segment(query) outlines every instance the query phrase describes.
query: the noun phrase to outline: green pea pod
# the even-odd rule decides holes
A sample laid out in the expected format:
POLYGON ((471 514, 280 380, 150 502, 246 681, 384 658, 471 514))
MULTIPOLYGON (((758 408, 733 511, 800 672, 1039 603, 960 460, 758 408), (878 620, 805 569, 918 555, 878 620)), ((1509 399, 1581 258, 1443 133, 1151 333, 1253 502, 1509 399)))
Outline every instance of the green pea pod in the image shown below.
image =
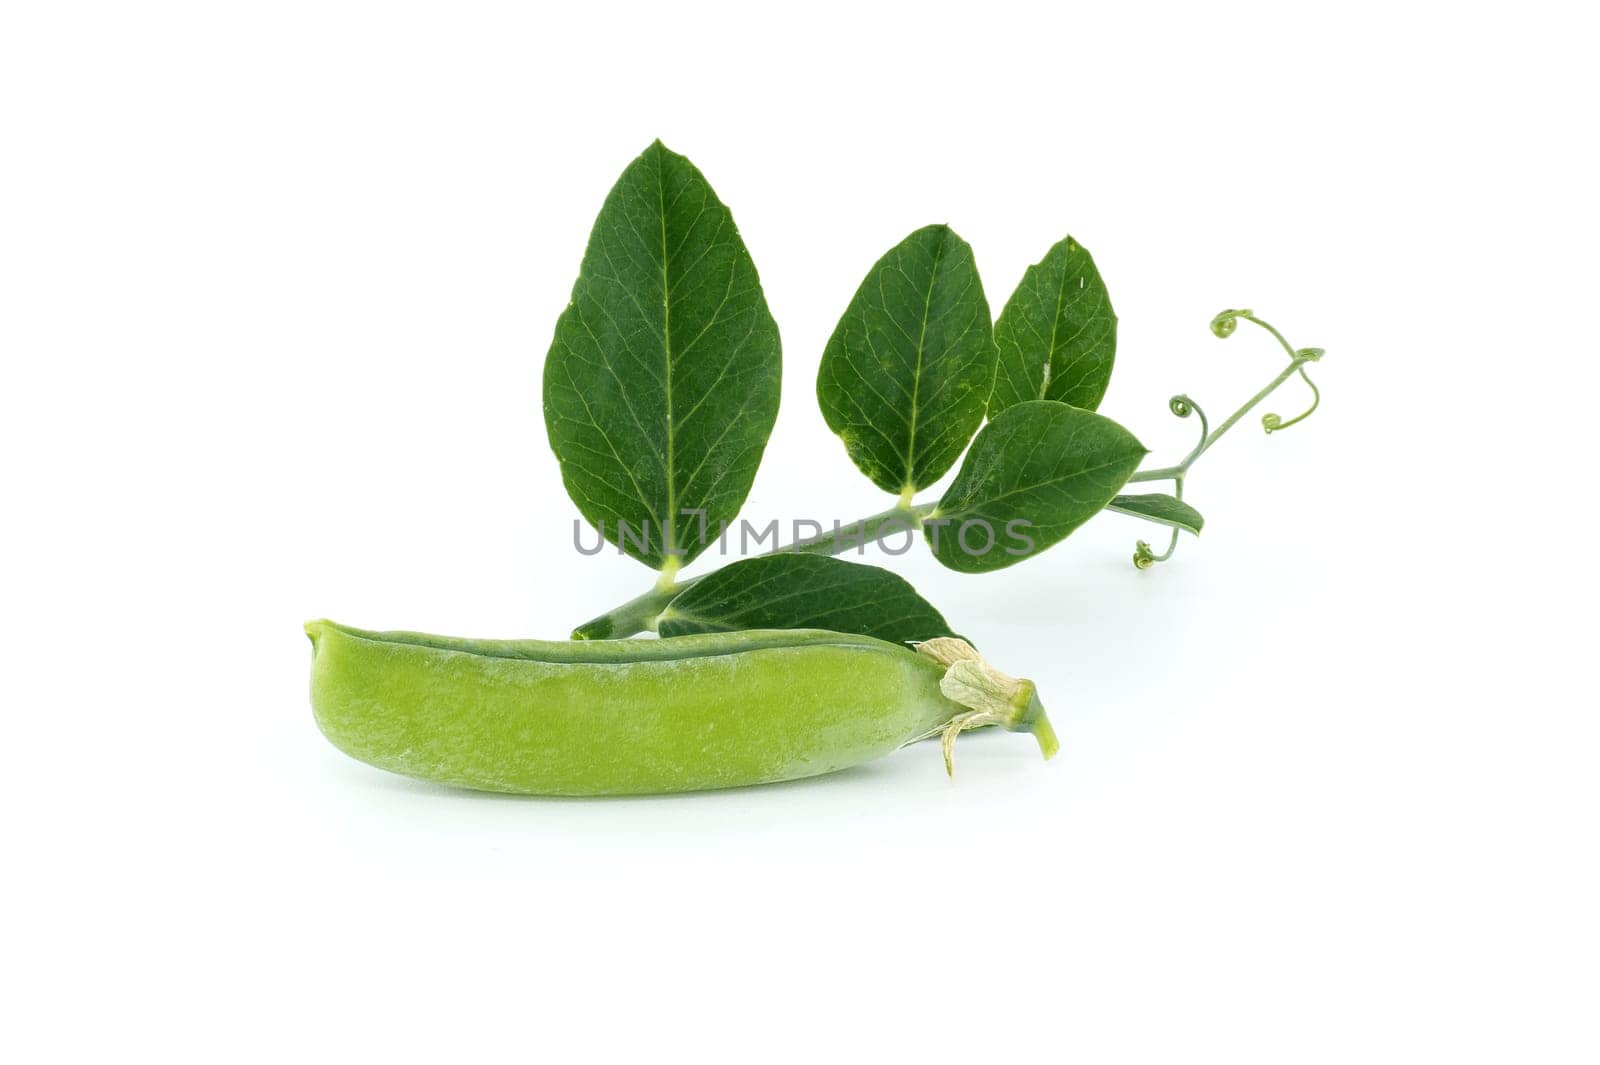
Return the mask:
POLYGON ((944 684, 950 660, 870 638, 815 630, 759 630, 640 640, 562 642, 469 640, 402 632, 369 632, 319 620, 304 626, 313 643, 312 702, 318 726, 339 750, 379 768, 431 781, 488 791, 552 795, 646 794, 722 788, 800 778, 835 771, 885 755, 912 740, 945 733, 947 754, 956 732, 987 723, 1034 733, 1048 758, 1056 743, 1030 682, 1014 681, 987 707, 971 696, 972 685, 944 684))

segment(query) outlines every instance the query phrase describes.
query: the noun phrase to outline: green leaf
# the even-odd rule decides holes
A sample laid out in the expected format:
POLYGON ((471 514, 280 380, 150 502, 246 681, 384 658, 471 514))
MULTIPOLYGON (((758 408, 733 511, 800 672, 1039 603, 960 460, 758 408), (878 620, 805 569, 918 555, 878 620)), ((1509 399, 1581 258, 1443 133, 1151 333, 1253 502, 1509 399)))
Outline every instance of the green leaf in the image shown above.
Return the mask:
POLYGON ((1172 495, 1159 493, 1117 495, 1105 509, 1139 517, 1198 535, 1203 527, 1204 519, 1193 507, 1172 495))
POLYGON ((750 488, 779 407, 780 337, 765 301, 755 267, 729 212, 695 166, 657 141, 629 165, 610 192, 597 218, 569 304, 558 322, 543 374, 546 427, 567 489, 582 514, 612 542, 643 563, 660 568, 675 553, 686 564, 715 539, 719 524, 735 517, 750 488))
POLYGON ((1060 541, 1108 504, 1138 466, 1147 449, 1129 432, 1109 418, 1060 402, 1032 400, 1007 408, 989 422, 976 438, 958 474, 933 512, 924 521, 925 533, 936 557, 946 566, 962 572, 985 572, 1012 565, 1060 541))
POLYGON ((1104 284, 1089 253, 1069 236, 1052 247, 1042 260, 1029 268, 995 324, 994 335, 999 352, 997 372, 989 405, 990 416, 1017 403, 1039 399, 1059 400, 1087 410, 1096 410, 1106 391, 1114 363, 1117 321, 1104 284))
POLYGON ((824 556, 786 553, 751 558, 736 562, 697 580, 675 597, 657 621, 661 636, 760 628, 815 628, 872 636, 897 644, 953 634, 941 614, 898 575, 880 568, 824 556))
POLYGON ((939 479, 956 461, 983 419, 996 361, 990 313, 969 245, 945 225, 933 225, 914 232, 875 263, 853 297, 825 349, 818 377, 817 397, 828 426, 841 437, 852 460, 879 487, 894 493, 919 489, 939 479))

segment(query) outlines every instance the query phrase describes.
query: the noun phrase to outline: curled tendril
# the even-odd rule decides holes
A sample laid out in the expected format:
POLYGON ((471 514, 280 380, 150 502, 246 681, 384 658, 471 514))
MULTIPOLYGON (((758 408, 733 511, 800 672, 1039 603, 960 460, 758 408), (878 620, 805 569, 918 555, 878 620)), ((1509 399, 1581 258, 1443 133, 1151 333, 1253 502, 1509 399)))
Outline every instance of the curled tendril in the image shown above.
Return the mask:
MULTIPOLYGON (((1170 412, 1183 419, 1197 414, 1200 424, 1199 440, 1186 458, 1174 471, 1173 481, 1174 494, 1178 499, 1182 498, 1185 472, 1191 462, 1206 448, 1210 433, 1208 419, 1203 409, 1185 393, 1171 396, 1168 404, 1170 412)), ((1178 530, 1174 527, 1168 548, 1159 555, 1154 552, 1150 544, 1144 541, 1137 541, 1132 561, 1136 568, 1144 570, 1167 560, 1173 555, 1179 539, 1178 530)), ((1249 312, 1231 312, 1243 315, 1249 312)))
POLYGON ((1237 320, 1241 317, 1251 317, 1254 313, 1248 309, 1229 309, 1219 313, 1211 320, 1210 327, 1211 332, 1219 338, 1226 338, 1232 335, 1236 330, 1237 320))
POLYGON ((1200 423, 1200 438, 1195 450, 1191 452, 1191 457, 1197 454, 1204 446, 1209 434, 1209 423, 1206 415, 1202 408, 1187 395, 1181 394, 1169 398, 1169 408, 1173 414, 1181 418, 1186 418, 1193 414, 1198 415, 1200 423))
POLYGON ((1158 562, 1164 562, 1171 558, 1176 548, 1179 538, 1177 529, 1173 529, 1170 542, 1166 550, 1158 555, 1154 553, 1150 543, 1141 540, 1137 542, 1132 561, 1136 569, 1145 570, 1151 568, 1158 562))
MULTIPOLYGON (((1273 325, 1257 317, 1250 309, 1229 309, 1219 313, 1210 321, 1210 330, 1217 337, 1226 338, 1234 334, 1239 320, 1249 321, 1272 336, 1291 359, 1289 367, 1281 372, 1264 388, 1221 423, 1214 435, 1211 431, 1205 413, 1189 396, 1181 394, 1170 397, 1168 405, 1174 415, 1185 418, 1198 413, 1200 422, 1200 439, 1192 451, 1177 465, 1143 472, 1134 479, 1142 481, 1172 480, 1174 498, 1182 501, 1186 475, 1197 459, 1271 393, 1297 372, 1313 392, 1310 408, 1288 421, 1274 413, 1265 414, 1260 421, 1268 434, 1298 423, 1311 415, 1320 404, 1320 392, 1306 373, 1306 364, 1320 361, 1326 352, 1320 348, 1294 348, 1273 325)), ((1132 559, 1136 568, 1144 570, 1169 559, 1174 553, 1180 538, 1178 527, 1173 527, 1167 549, 1158 555, 1147 541, 1138 541, 1132 559)))
MULTIPOLYGON (((1313 397, 1310 407, 1296 417, 1285 421, 1276 413, 1265 414, 1261 419, 1265 432, 1269 435, 1305 420, 1317 409, 1320 403, 1320 391, 1306 373, 1303 364, 1297 367, 1301 377, 1312 391, 1313 397)), ((1314 351, 1318 353, 1310 361, 1321 357, 1321 349, 1301 349, 1305 351, 1314 351)))

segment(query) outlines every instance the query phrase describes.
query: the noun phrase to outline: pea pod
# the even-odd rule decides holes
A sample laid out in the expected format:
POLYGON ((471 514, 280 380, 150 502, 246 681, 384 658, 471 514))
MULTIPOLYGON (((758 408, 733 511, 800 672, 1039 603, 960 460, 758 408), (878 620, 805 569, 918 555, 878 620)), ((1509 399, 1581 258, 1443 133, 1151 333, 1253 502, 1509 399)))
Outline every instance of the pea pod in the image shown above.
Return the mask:
POLYGON ((313 643, 312 702, 318 726, 339 750, 374 766, 413 777, 480 790, 545 795, 645 794, 721 788, 793 779, 831 772, 880 757, 913 740, 945 733, 946 753, 959 730, 989 723, 1035 734, 1047 758, 1055 751, 1055 739, 1030 682, 1002 678, 996 695, 956 681, 957 673, 972 666, 926 649, 953 641, 930 641, 921 653, 868 637, 813 630, 760 630, 641 640, 567 642, 470 640, 403 632, 370 632, 317 620, 304 626, 313 643))

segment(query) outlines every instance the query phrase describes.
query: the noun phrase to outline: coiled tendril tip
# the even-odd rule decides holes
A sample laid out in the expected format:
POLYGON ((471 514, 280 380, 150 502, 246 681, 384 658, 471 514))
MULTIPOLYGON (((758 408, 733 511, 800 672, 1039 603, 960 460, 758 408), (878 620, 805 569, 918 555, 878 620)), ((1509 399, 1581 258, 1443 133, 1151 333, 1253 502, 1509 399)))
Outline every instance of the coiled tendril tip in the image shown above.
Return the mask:
POLYGON ((1181 418, 1187 418, 1192 415, 1198 415, 1200 426, 1199 441, 1184 462, 1184 468, 1204 449, 1209 433, 1209 424, 1206 414, 1199 404, 1185 394, 1180 394, 1169 398, 1169 408, 1173 414, 1181 418))
POLYGON ((1136 542, 1136 549, 1132 559, 1135 567, 1140 570, 1146 570, 1152 568, 1155 564, 1169 560, 1174 554, 1179 538, 1178 530, 1174 528, 1171 533, 1171 539, 1165 551, 1160 554, 1155 554, 1150 544, 1143 540, 1136 542))
POLYGON ((1219 338, 1227 338, 1236 331, 1237 321, 1240 317, 1251 317, 1254 313, 1248 309, 1229 309, 1221 312, 1212 319, 1210 325, 1211 332, 1219 338))

